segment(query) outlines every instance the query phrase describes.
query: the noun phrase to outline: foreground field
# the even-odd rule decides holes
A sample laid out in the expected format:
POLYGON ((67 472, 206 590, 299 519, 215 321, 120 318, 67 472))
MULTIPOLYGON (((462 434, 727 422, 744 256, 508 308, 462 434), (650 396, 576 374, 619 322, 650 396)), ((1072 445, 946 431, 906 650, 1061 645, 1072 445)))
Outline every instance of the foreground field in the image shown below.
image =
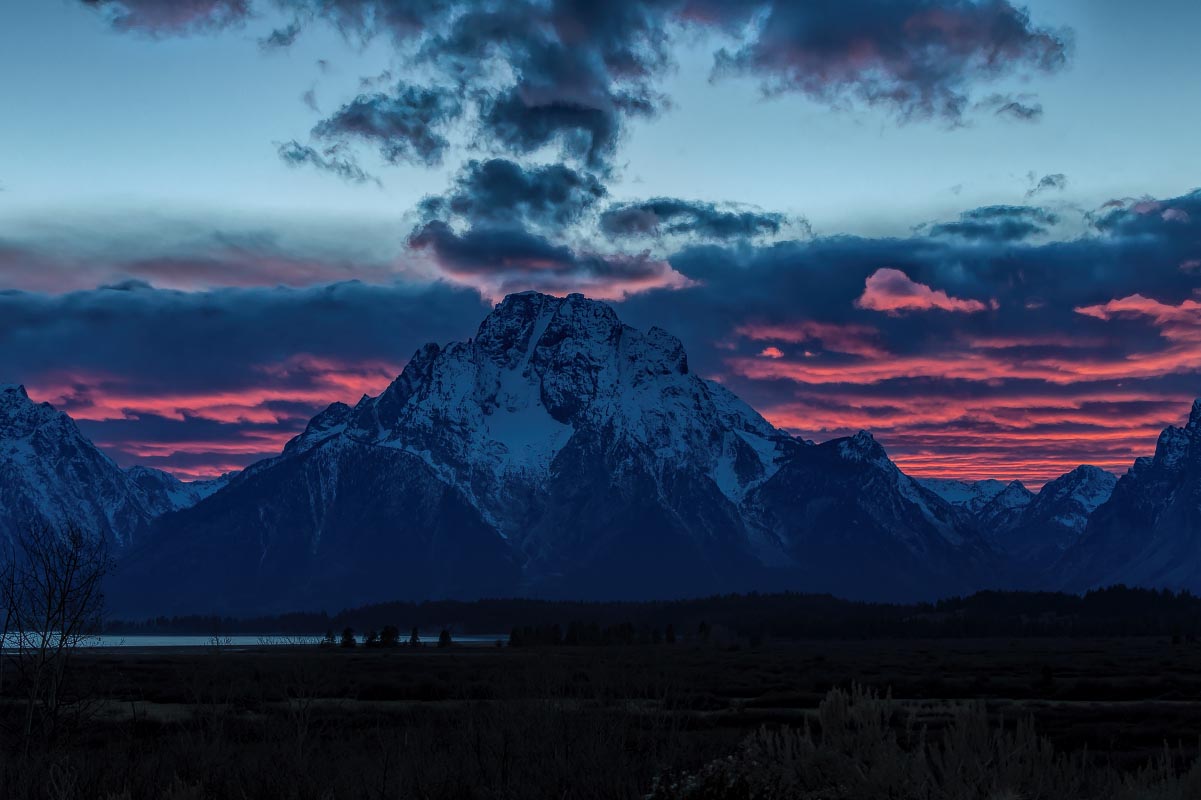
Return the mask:
POLYGON ((74 721, 59 737, 25 759, 6 747, 2 767, 3 797, 554 798, 713 797, 854 797, 853 781, 877 780, 896 790, 881 797, 989 797, 1006 786, 985 786, 1007 753, 1012 762, 997 780, 1017 782, 1010 797, 1201 797, 1201 773, 1192 769, 1201 730, 1201 645, 1157 639, 1025 639, 824 642, 731 646, 693 642, 622 647, 478 647, 323 650, 314 647, 85 653, 75 665, 74 721), (979 785, 980 794, 965 795, 962 780, 979 785), (980 763, 961 763, 974 752, 980 763))

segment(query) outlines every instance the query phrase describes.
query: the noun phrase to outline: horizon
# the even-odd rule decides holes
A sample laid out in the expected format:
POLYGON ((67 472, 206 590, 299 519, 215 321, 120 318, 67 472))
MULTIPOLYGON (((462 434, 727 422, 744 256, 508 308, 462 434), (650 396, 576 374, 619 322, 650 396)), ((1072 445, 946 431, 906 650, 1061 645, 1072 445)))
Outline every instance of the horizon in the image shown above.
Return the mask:
POLYGON ((532 1, 521 20, 482 2, 371 0, 200 0, 182 5, 150 0, 16 0, 0 33, 0 80, 15 124, 4 136, 14 157, 0 163, 0 342, 0 374, 68 413, 118 465, 146 464, 188 479, 223 474, 273 455, 328 403, 381 392, 421 343, 466 340, 494 302, 511 291, 579 292, 610 303, 627 325, 666 328, 682 340, 698 373, 724 383, 778 428, 820 441, 870 429, 901 468, 915 477, 1016 480, 1034 488, 1084 463, 1122 474, 1201 392, 1201 196, 1194 136, 1201 110, 1190 98, 1191 32, 1201 24, 1201 5, 1161 0, 1154 15, 1118 3, 918 0, 806 4, 623 0, 601 13, 587 3, 532 1))

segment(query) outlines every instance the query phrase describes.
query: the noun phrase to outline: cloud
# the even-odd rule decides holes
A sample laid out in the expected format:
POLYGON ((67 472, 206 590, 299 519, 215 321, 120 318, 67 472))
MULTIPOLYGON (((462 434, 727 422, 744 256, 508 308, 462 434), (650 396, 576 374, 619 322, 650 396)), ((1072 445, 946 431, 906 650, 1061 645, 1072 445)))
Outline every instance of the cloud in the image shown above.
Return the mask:
POLYGON ((719 204, 660 197, 647 200, 614 204, 602 213, 599 220, 600 230, 611 239, 634 237, 688 236, 706 240, 747 239, 779 233, 789 220, 781 213, 718 207, 719 204))
POLYGON ((310 165, 320 170, 332 173, 347 181, 360 184, 370 182, 380 185, 380 181, 363 170, 353 157, 338 155, 340 150, 337 146, 320 151, 293 140, 277 145, 277 151, 281 159, 290 166, 310 165))
POLYGON ((1035 486, 1083 462, 1119 471, 1152 450, 1160 429, 1183 420, 1201 381, 1201 275, 1179 265, 1201 258, 1201 193, 1171 198, 1143 198, 1109 206, 1094 217, 1094 231, 1073 240, 1015 243, 1003 237, 934 236, 924 228, 905 238, 827 237, 761 244, 686 246, 669 256, 670 266, 693 281, 688 287, 629 296, 618 311, 631 325, 659 324, 682 338, 696 373, 716 377, 772 420, 807 438, 822 439, 870 429, 904 468, 920 475, 1020 478, 1035 486), (902 290, 882 292, 886 304, 933 305, 919 288, 916 302, 907 296, 916 286, 945 294, 948 303, 971 302, 975 313, 913 312, 884 313, 856 304, 884 264, 902 290), (1186 213, 1188 221, 1163 219, 1168 208, 1186 213))
POLYGON ((867 278, 863 294, 854 303, 860 308, 894 314, 910 311, 923 311, 938 310, 963 313, 975 313, 987 310, 989 306, 977 300, 954 298, 942 290, 935 290, 925 285, 913 281, 902 271, 890 268, 881 268, 867 278))
POLYGON ((445 129, 463 113, 462 101, 451 91, 443 88, 400 85, 391 94, 379 93, 360 95, 314 127, 312 133, 316 138, 335 143, 348 143, 359 139, 374 144, 385 161, 391 164, 410 163, 432 166, 440 164, 449 145, 445 129))
POLYGON ((267 51, 290 47, 296 40, 301 32, 302 28, 298 22, 294 22, 284 27, 275 29, 266 37, 260 40, 260 47, 267 51))
MULTIPOLYGON (((779 2, 760 4, 749 39, 735 49, 719 51, 716 72, 752 75, 762 79, 764 90, 771 94, 799 93, 817 100, 836 104, 856 102, 890 109, 902 120, 936 117, 958 123, 969 107, 971 86, 1017 71, 1053 73, 1069 61, 1070 43, 1067 33, 1034 26, 1025 10, 1003 0, 932 2, 925 0, 826 0, 804 3, 779 2)), ((731 24, 739 19, 726 16, 739 4, 701 1, 695 5, 731 24)))
POLYGON ((752 322, 741 325, 734 331, 738 335, 756 341, 770 341, 805 345, 808 353, 825 351, 874 358, 885 357, 887 353, 880 341, 880 331, 868 325, 831 323, 812 320, 801 320, 788 324, 760 324, 752 322))
POLYGON ((456 281, 473 286, 496 301, 506 294, 533 288, 558 294, 578 290, 599 299, 619 299, 630 294, 655 288, 671 288, 686 285, 687 281, 665 262, 645 254, 608 254, 580 251, 520 228, 473 227, 460 235, 443 221, 436 220, 427 223, 413 233, 409 240, 411 247, 429 252, 445 274, 456 281))
MULTIPOLYGON (((1046 174, 1036 182, 1026 194, 1026 198, 1030 198, 1045 191, 1057 191, 1062 192, 1067 188, 1068 182, 1067 176, 1062 173, 1046 174)), ((1036 173, 1031 173, 1031 181, 1033 182, 1036 173)))
POLYGON ((1017 242, 1049 232, 1050 228, 1059 223, 1059 216, 1039 207, 998 205, 977 208, 962 213, 958 221, 936 224, 929 227, 929 236, 954 236, 970 241, 1017 242))
POLYGON ((354 279, 383 284, 415 275, 412 266, 396 260, 395 252, 372 252, 363 228, 310 225, 306 229, 263 227, 225 227, 216 221, 208 225, 149 215, 128 229, 121 229, 121 221, 105 217, 95 220, 68 220, 21 241, 0 241, 0 287, 57 294, 135 281, 163 288, 195 291, 224 287, 286 286, 301 287, 354 279))
POLYGON ((107 447, 122 464, 147 463, 179 470, 186 475, 214 474, 275 453, 317 411, 336 399, 354 403, 363 392, 380 392, 414 351, 426 341, 444 342, 469 337, 488 308, 475 292, 442 284, 377 286, 345 283, 307 289, 261 288, 190 292, 159 290, 140 283, 55 296, 15 291, 0 291, 0 374, 25 383, 34 399, 51 401, 81 419, 84 432, 107 447))
POLYGON ((1019 122, 1035 122, 1041 120, 1044 114, 1044 107, 1030 95, 1021 95, 1017 96, 995 93, 976 103, 975 109, 990 110, 996 116, 1019 122))
POLYGON ((240 24, 250 16, 250 0, 82 0, 83 4, 101 11, 115 28, 154 34, 178 35, 225 28, 240 24))
MULTIPOLYGON (((671 105, 660 84, 675 66, 674 47, 699 35, 729 43, 715 54, 713 76, 753 76, 772 94, 796 93, 837 108, 859 104, 885 110, 904 120, 936 118, 958 125, 972 108, 975 88, 1006 76, 1056 72, 1069 61, 1070 34, 1039 26, 1008 0, 818 0, 802 3, 779 0, 613 0, 604 4, 574 0, 322 0, 258 0, 253 9, 291 11, 292 19, 262 40, 268 50, 290 46, 307 26, 329 24, 357 43, 385 40, 410 81, 388 92, 359 95, 317 126, 314 134, 335 141, 358 139, 377 145, 387 162, 436 165, 445 157, 451 124, 464 122, 471 145, 489 152, 528 155, 550 147, 594 172, 612 171, 622 135, 630 119, 653 118, 671 105)), ((118 25, 170 34, 237 24, 252 12, 250 0, 84 0, 109 9, 118 25)), ((997 106, 994 113, 1031 120, 1042 108, 1017 98, 997 106)))
POLYGON ((491 159, 486 161, 469 161, 455 179, 450 190, 446 194, 427 197, 420 203, 419 211, 428 218, 455 216, 472 224, 512 224, 542 227, 565 226, 575 223, 607 195, 607 189, 596 176, 575 170, 565 165, 555 164, 528 168, 506 159, 491 159))

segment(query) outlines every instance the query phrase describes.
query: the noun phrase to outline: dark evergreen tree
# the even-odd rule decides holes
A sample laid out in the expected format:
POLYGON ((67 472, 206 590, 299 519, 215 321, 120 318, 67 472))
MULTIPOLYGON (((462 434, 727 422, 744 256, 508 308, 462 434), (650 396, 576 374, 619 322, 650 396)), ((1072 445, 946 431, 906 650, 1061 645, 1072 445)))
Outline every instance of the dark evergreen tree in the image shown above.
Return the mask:
POLYGON ((443 629, 439 635, 438 646, 442 648, 449 647, 452 643, 451 632, 447 629, 443 629))
POLYGON ((397 647, 399 643, 400 632, 397 626, 387 625, 382 628, 380 635, 380 647, 389 648, 397 647))
POLYGON ((340 645, 343 648, 353 648, 357 646, 357 641, 355 637, 355 632, 353 628, 348 627, 343 630, 341 638, 340 645))
POLYGON ((419 647, 421 643, 418 627, 414 626, 412 629, 409 641, 409 645, 413 647, 419 647))

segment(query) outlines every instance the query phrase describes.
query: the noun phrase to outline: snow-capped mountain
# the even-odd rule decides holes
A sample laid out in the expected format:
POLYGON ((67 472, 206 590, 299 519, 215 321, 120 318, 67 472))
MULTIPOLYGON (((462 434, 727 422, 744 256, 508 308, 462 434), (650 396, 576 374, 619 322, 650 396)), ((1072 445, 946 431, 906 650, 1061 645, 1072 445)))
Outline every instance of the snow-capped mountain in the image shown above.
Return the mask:
POLYGON ((1065 554, 1055 568, 1060 582, 1069 589, 1082 589, 1118 583, 1130 585, 1201 590, 1201 399, 1194 403, 1186 426, 1165 428, 1158 439, 1154 456, 1137 458, 1127 473, 1118 479, 1109 498, 1092 513, 1078 541, 1065 554))
POLYGON ((126 475, 136 486, 153 516, 190 507, 225 486, 236 473, 229 473, 213 479, 184 482, 169 473, 145 466, 137 465, 125 470, 126 475))
POLYGON ((1046 588, 1050 579, 1043 572, 1081 537, 1090 516, 1112 493, 1118 477, 1096 467, 1083 465, 1044 485, 1038 494, 1034 494, 1019 481, 986 480, 975 482, 940 479, 923 479, 921 483, 970 515, 981 532, 995 549, 1008 555, 1021 566, 1017 574, 1020 585, 1046 588))
POLYGON ((1005 482, 993 479, 975 481, 929 478, 918 481, 925 487, 953 505, 963 509, 969 513, 987 537, 994 537, 1014 525, 1036 496, 1019 481, 1005 482))
POLYGON ((899 472, 868 435, 815 447, 775 428, 725 388, 691 373, 681 342, 660 328, 643 332, 623 324, 610 307, 575 294, 562 298, 526 292, 504 298, 468 342, 423 346, 381 395, 326 408, 276 457, 250 467, 209 498, 162 521, 157 539, 129 563, 129 575, 158 583, 183 608, 211 610, 218 595, 261 608, 405 597, 473 596, 504 591, 580 597, 666 597, 778 584, 798 587, 844 574, 843 594, 935 596, 949 580, 958 587, 990 553, 961 513, 899 472))
POLYGON ((208 489, 183 484, 163 473, 143 468, 124 472, 81 433, 73 420, 47 403, 34 403, 20 385, 0 385, 0 539, 8 539, 23 526, 45 524, 60 528, 71 523, 105 538, 111 548, 117 551, 134 543, 143 535, 151 519, 167 511, 181 508, 208 489), (171 492, 159 487, 172 486, 171 492))
MULTIPOLYGON (((1041 569, 1049 566, 1080 539, 1091 516, 1111 495, 1118 480, 1116 475, 1091 465, 1082 465, 1046 484, 1008 525, 1000 529, 996 541, 998 546, 1028 567, 1041 569)), ((1040 581, 1040 577, 1030 573, 1031 580, 1040 581)))
POLYGON ((918 483, 951 504, 965 509, 974 515, 1008 487, 1004 481, 992 479, 973 481, 945 478, 924 478, 916 479, 918 483))

